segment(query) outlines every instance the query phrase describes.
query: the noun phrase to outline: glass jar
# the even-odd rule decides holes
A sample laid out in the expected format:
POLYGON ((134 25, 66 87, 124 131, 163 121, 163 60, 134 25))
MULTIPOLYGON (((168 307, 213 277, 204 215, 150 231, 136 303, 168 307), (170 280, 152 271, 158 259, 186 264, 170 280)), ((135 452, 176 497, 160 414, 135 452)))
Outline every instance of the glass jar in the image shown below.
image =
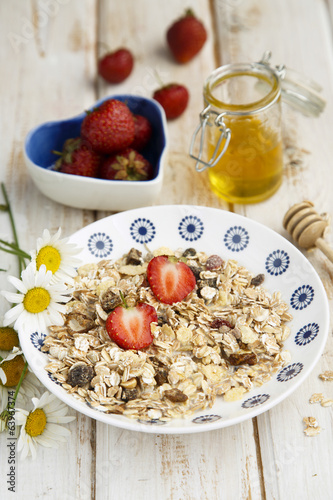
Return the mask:
POLYGON ((281 82, 286 76, 284 65, 274 69, 267 63, 271 53, 265 53, 263 59, 257 63, 231 64, 220 67, 209 76, 204 85, 203 94, 205 107, 200 116, 200 123, 193 135, 190 150, 191 157, 197 160, 196 170, 200 172, 207 169, 212 189, 218 196, 229 202, 236 203, 255 203, 265 200, 278 190, 282 182, 283 158, 281 96, 307 114, 315 115, 322 111, 325 103, 318 95, 319 86, 301 78, 295 84, 295 72, 292 79, 286 78, 281 86, 281 82), (201 131, 199 156, 192 155, 196 137, 201 131), (202 160, 204 150, 208 160, 202 160))

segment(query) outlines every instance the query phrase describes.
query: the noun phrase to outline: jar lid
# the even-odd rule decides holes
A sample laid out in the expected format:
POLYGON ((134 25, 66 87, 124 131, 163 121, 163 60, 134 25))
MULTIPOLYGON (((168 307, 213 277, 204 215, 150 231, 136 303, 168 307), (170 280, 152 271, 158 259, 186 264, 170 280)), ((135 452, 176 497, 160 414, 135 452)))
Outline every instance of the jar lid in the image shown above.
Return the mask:
MULTIPOLYGON (((322 97, 321 93, 322 89, 320 85, 295 71, 288 68, 284 65, 278 65, 274 69, 280 79, 282 100, 307 116, 319 116, 324 109, 327 101, 322 97)), ((269 61, 271 57, 271 51, 266 51, 259 63, 267 67, 271 67, 269 61)))

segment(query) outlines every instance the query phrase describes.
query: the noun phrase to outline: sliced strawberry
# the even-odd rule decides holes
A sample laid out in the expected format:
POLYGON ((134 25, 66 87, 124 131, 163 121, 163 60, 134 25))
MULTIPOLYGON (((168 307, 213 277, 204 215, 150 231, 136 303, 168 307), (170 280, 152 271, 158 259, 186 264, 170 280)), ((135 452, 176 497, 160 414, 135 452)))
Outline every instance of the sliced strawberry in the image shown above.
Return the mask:
POLYGON ((154 257, 149 263, 147 269, 147 277, 151 288, 156 298, 162 302, 168 304, 172 304, 182 300, 196 287, 196 279, 191 269, 183 261, 178 261, 175 257, 162 256, 154 257))
POLYGON ((137 350, 147 347, 152 343, 153 339, 151 332, 150 323, 158 321, 157 314, 154 307, 145 303, 139 303, 134 307, 128 307, 118 306, 111 312, 106 321, 106 329, 108 334, 113 341, 117 343, 119 347, 126 349, 133 349, 137 350))

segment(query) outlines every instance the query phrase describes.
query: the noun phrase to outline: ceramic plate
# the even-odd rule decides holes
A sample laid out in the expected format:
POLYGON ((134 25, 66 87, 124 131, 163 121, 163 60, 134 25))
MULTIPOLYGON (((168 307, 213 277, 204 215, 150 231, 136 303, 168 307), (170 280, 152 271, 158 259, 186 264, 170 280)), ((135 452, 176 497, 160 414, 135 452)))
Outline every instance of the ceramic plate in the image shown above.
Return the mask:
POLYGON ((245 395, 244 400, 228 403, 219 398, 212 408, 195 414, 189 418, 166 422, 152 421, 144 423, 118 415, 106 414, 76 400, 51 378, 44 369, 48 357, 40 351, 46 334, 42 332, 31 332, 29 336, 20 335, 21 344, 29 364, 43 384, 54 394, 74 409, 102 422, 126 429, 152 433, 192 433, 212 430, 236 424, 270 409, 287 397, 308 377, 324 349, 329 327, 329 312, 326 294, 318 275, 303 254, 284 238, 261 224, 235 214, 212 208, 182 205, 142 208, 120 213, 98 221, 85 227, 72 235, 71 240, 83 248, 80 257, 84 263, 107 259, 116 259, 134 247, 145 251, 145 244, 152 250, 163 245, 175 249, 192 247, 210 254, 218 254, 225 259, 235 259, 255 274, 265 273, 264 287, 270 291, 281 291, 283 300, 289 304, 293 320, 289 323, 291 334, 285 343, 285 348, 290 351, 292 358, 290 363, 273 376, 272 380, 259 388, 255 388, 245 395))

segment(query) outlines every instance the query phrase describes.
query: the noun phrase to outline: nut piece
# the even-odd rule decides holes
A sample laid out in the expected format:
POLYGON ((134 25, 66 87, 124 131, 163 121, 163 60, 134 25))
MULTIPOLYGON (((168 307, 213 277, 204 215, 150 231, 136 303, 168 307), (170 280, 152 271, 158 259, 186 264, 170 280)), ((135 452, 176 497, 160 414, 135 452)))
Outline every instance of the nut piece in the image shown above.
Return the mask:
POLYGON ((67 382, 69 384, 73 387, 77 386, 82 387, 91 381, 94 376, 94 369, 90 366, 83 363, 77 363, 71 367, 68 373, 67 382))
POLYGON ((172 389, 164 391, 164 396, 172 402, 183 402, 187 401, 188 397, 188 396, 178 389, 177 388, 173 388, 175 389, 172 389))

